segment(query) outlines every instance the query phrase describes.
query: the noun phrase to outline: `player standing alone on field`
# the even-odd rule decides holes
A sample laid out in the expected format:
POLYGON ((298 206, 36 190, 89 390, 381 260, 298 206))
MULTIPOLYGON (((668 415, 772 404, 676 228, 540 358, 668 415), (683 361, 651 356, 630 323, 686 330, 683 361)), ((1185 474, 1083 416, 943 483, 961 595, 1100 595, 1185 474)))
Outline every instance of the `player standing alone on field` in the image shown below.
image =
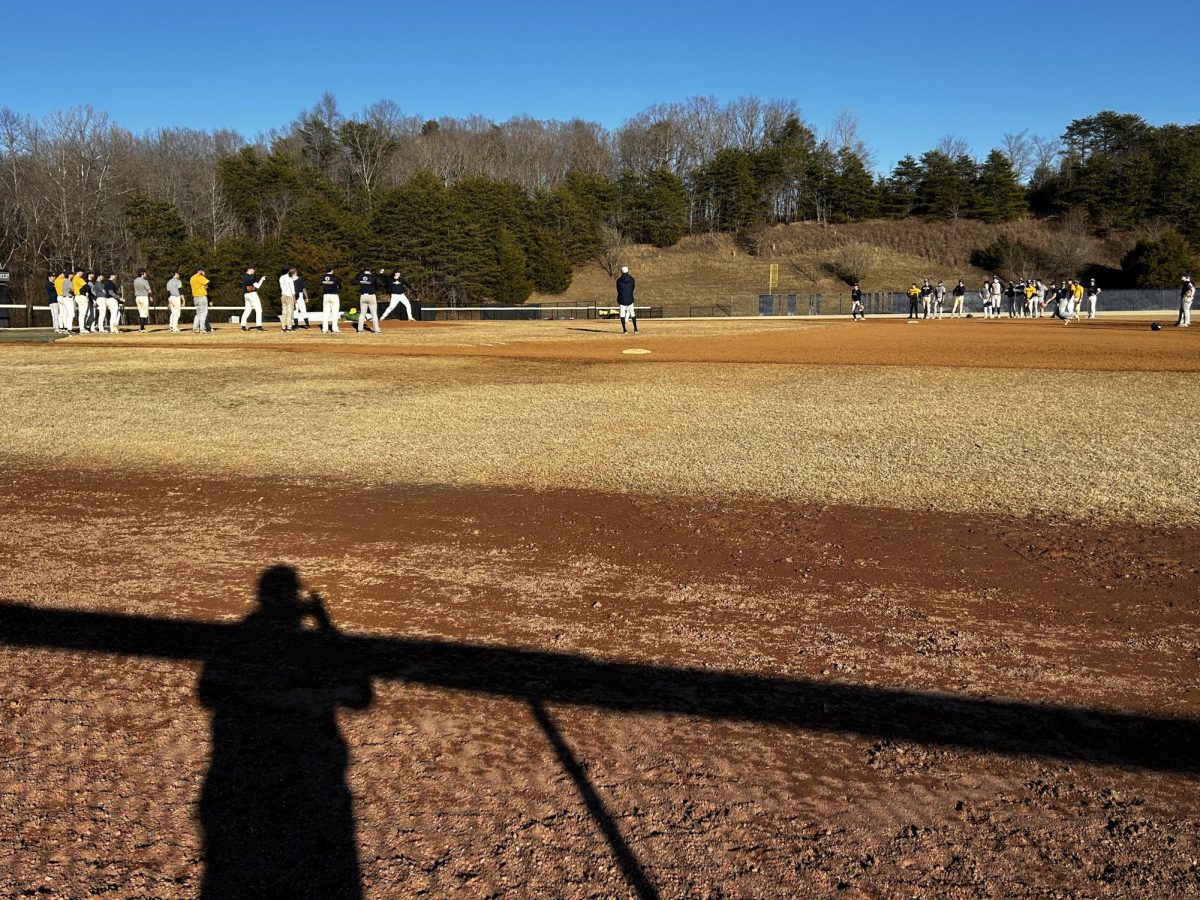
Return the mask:
POLYGON ((1086 297, 1088 305, 1088 310, 1087 319, 1093 319, 1096 317, 1096 309, 1098 297, 1101 291, 1094 278, 1090 278, 1086 293, 1086 297))
POLYGON ((621 273, 616 282, 617 296, 622 333, 627 333, 627 321, 632 323, 634 334, 638 333, 634 295, 635 285, 635 280, 629 273, 628 266, 622 266, 621 273))
POLYGON ((853 286, 851 294, 852 298, 852 322, 860 317, 865 321, 865 310, 862 298, 862 292, 859 285, 856 281, 853 286))
POLYGON ((1190 327, 1190 313, 1195 294, 1195 289, 1191 274, 1182 276, 1179 319, 1176 324, 1177 327, 1190 327))

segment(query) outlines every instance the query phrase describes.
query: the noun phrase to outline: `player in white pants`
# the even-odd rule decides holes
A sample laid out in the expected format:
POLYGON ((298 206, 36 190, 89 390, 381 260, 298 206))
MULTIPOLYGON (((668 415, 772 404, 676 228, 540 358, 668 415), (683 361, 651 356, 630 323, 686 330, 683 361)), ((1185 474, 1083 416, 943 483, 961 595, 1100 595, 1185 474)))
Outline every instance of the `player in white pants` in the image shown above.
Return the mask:
POLYGON ((406 312, 406 319, 411 322, 413 318, 412 308, 407 293, 412 287, 404 280, 399 271, 394 271, 387 283, 389 294, 389 303, 380 320, 385 319, 398 305, 403 305, 406 312))
MULTIPOLYGON (((78 332, 82 334, 85 329, 85 321, 88 304, 85 291, 86 278, 82 269, 76 271, 71 280, 74 306, 78 322, 78 332)), ((74 328, 74 321, 69 319, 67 325, 68 329, 74 328)))
POLYGON ((90 284, 87 277, 84 273, 80 272, 83 280, 83 285, 75 289, 78 332, 81 334, 87 332, 87 326, 86 322, 91 298, 91 292, 90 284))
POLYGON ((97 272, 93 286, 92 291, 96 309, 95 330, 100 333, 106 333, 105 322, 108 310, 107 299, 107 285, 104 272, 97 272))
POLYGON ((1184 275, 1182 281, 1180 299, 1180 307, 1179 318, 1176 324, 1177 327, 1190 327, 1190 313, 1195 294, 1195 288, 1192 280, 1191 275, 1184 275))
POLYGON ((45 289, 46 293, 47 305, 51 315, 53 331, 56 333, 60 331, 59 322, 58 290, 55 283, 55 275, 52 271, 47 274, 47 280, 45 289))
POLYGON ((635 288, 635 280, 630 274, 627 266, 622 266, 621 274, 616 281, 617 298, 619 309, 619 315, 622 333, 627 333, 627 323, 632 324, 634 334, 638 332, 634 294, 635 288))
POLYGON ((149 305, 152 288, 148 280, 146 270, 140 268, 133 282, 134 298, 139 321, 139 332, 145 332, 146 328, 149 323, 149 305))
POLYGON ((1098 296, 1101 291, 1094 278, 1089 280, 1089 284, 1086 290, 1086 298, 1088 306, 1088 310, 1087 319, 1094 319, 1096 316, 1096 311, 1098 296))
POLYGON ((174 333, 179 333, 179 323, 182 306, 182 290, 183 284, 179 272, 175 270, 166 285, 168 293, 169 323, 169 332, 174 333))
POLYGON ((377 280, 374 274, 368 269, 364 269, 355 280, 359 293, 359 315, 357 325, 357 332, 361 334, 364 330, 365 325, 370 321, 376 334, 380 332, 377 297, 377 280))
POLYGON ((255 281, 255 267, 251 266, 246 269, 241 279, 244 296, 244 310, 240 319, 241 330, 248 331, 247 324, 251 311, 255 313, 255 326, 256 330, 262 331, 262 308, 261 301, 257 292, 265 280, 265 276, 255 281))
POLYGON ((335 274, 333 268, 329 267, 321 280, 323 317, 322 322, 322 334, 331 331, 335 333, 340 332, 338 321, 340 317, 340 277, 335 274))
MULTIPOLYGON (((304 278, 301 278, 299 272, 296 272, 296 276, 292 278, 292 286, 296 293, 296 312, 293 321, 301 328, 308 328, 308 289, 305 287, 304 278)), ((296 325, 291 326, 295 329, 296 325)))
POLYGON ((105 302, 109 316, 109 332, 114 334, 119 333, 120 312, 120 289, 115 279, 114 273, 109 272, 105 280, 105 302))
POLYGON ((58 286, 59 316, 59 326, 62 331, 69 333, 74 319, 74 308, 72 282, 72 275, 64 269, 61 275, 61 281, 56 277, 56 286, 58 286))

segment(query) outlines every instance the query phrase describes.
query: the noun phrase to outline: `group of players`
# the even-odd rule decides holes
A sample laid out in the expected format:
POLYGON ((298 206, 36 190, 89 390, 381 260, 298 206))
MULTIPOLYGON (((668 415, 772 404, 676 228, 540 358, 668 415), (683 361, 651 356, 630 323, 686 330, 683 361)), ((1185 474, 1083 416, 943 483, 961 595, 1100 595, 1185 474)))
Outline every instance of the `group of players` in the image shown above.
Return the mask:
POLYGON ((1087 319, 1094 319, 1101 289, 1093 277, 1087 286, 1077 279, 1062 280, 1058 285, 1048 284, 1037 278, 1026 281, 1008 282, 1004 288, 997 275, 985 282, 979 296, 983 302, 983 318, 1000 318, 1005 311, 1008 318, 1037 318, 1046 316, 1048 309, 1050 315, 1061 320, 1064 324, 1081 317, 1085 302, 1087 306, 1087 319))
MULTIPOLYGON (((1087 287, 1075 279, 1064 280, 1058 287, 1044 284, 1040 279, 1008 283, 1006 289, 997 275, 984 281, 979 294, 984 318, 1000 318, 1005 308, 1009 318, 1036 318, 1050 315, 1059 318, 1065 323, 1081 316, 1086 298, 1088 319, 1095 319, 1097 301, 1101 290, 1093 278, 1087 287)), ((914 281, 906 292, 909 302, 908 319, 939 319, 943 317, 948 297, 953 302, 947 315, 951 318, 971 316, 966 309, 967 287, 961 278, 951 290, 941 280, 934 283, 927 278, 919 285, 914 281)), ((866 309, 860 284, 854 283, 851 293, 851 319, 865 319, 866 309)))
MULTIPOLYGON (((357 330, 361 334, 369 324, 374 333, 381 332, 381 322, 399 306, 404 306, 407 320, 414 320, 412 304, 407 295, 412 289, 398 270, 374 272, 365 266, 354 279, 359 303, 357 330), (380 292, 388 297, 389 303, 381 317, 377 308, 380 292)), ((295 267, 287 267, 278 278, 281 309, 281 325, 284 332, 310 327, 309 321, 312 317, 307 310, 307 290, 305 282, 295 267)), ((320 318, 322 333, 340 333, 342 280, 332 266, 327 268, 320 281, 322 308, 320 318)), ((240 280, 245 302, 240 324, 243 331, 248 330, 249 315, 254 314, 256 330, 262 331, 262 306, 258 292, 266 277, 256 278, 256 268, 248 267, 240 280)), ((193 276, 193 299, 196 293, 193 276)))
MULTIPOLYGON (((1082 316, 1086 299, 1088 319, 1095 319, 1097 303, 1101 290, 1093 278, 1086 287, 1076 279, 1063 280, 1058 286, 1048 285, 1039 279, 1003 284, 997 275, 984 281, 978 295, 982 303, 983 318, 1001 318, 1005 312, 1008 318, 1036 318, 1052 316, 1066 323, 1082 316)), ((919 287, 914 281, 906 293, 909 298, 909 318, 942 318, 947 292, 945 285, 940 281, 934 285, 926 278, 919 287)), ((950 293, 954 300, 950 317, 966 316, 964 308, 967 291, 961 278, 950 293)))
POLYGON ((58 333, 107 331, 116 332, 121 313, 121 289, 112 272, 86 272, 82 269, 71 272, 64 267, 58 273, 50 272, 47 277, 46 292, 54 331, 58 333), (106 318, 110 324, 106 330, 105 324, 106 318))
MULTIPOLYGON (((122 311, 123 289, 112 272, 71 271, 65 268, 47 274, 46 297, 55 333, 118 333, 122 311)), ((411 287, 398 271, 363 269, 354 279, 361 307, 356 328, 361 333, 368 324, 376 334, 381 331, 381 322, 402 305, 408 320, 414 320, 411 287), (390 301, 381 317, 378 310, 380 292, 390 301)), ((288 266, 279 274, 282 331, 287 332, 310 327, 310 320, 318 316, 307 311, 309 297, 306 282, 295 267, 288 266)), ((322 310, 320 318, 322 332, 340 332, 342 279, 329 266, 320 280, 322 310)), ((241 330, 262 330, 262 301, 258 292, 266 279, 256 275, 256 267, 248 266, 240 278, 244 306, 240 321, 241 330)), ((210 281, 204 268, 198 268, 188 281, 194 313, 192 333, 210 332, 208 292, 210 281)), ((154 292, 145 269, 138 270, 132 284, 139 329, 144 332, 149 324, 150 308, 154 292)), ((166 283, 170 331, 177 334, 184 301, 184 282, 177 270, 166 283)))

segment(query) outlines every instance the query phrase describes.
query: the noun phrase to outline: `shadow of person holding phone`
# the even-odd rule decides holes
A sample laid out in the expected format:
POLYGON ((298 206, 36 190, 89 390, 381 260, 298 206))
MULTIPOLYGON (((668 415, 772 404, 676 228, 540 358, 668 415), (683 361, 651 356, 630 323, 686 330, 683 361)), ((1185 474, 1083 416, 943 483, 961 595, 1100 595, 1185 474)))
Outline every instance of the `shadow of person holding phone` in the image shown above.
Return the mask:
POLYGON ((201 702, 212 711, 211 761, 199 804, 205 856, 203 898, 306 896, 329 898, 358 898, 362 891, 351 795, 345 778, 350 757, 336 720, 337 708, 364 709, 373 701, 369 676, 355 668, 318 594, 301 599, 299 577, 292 567, 277 564, 260 575, 257 609, 235 626, 233 637, 207 662, 198 687, 201 702))

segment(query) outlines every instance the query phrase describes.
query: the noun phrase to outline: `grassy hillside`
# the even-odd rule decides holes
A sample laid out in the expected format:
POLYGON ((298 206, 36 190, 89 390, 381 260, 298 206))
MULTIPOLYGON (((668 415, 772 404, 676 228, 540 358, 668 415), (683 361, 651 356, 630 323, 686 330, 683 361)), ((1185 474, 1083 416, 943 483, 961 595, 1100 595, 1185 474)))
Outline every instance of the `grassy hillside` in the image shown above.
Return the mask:
MULTIPOLYGON (((795 293, 803 298, 812 293, 832 294, 849 292, 848 285, 834 274, 838 262, 867 248, 869 263, 862 285, 865 291, 904 290, 913 281, 928 277, 951 285, 961 277, 974 290, 987 273, 971 264, 972 255, 1003 235, 1015 239, 1049 257, 1064 252, 1063 243, 1088 266, 1118 267, 1121 256, 1133 245, 1133 236, 1101 238, 1040 221, 1025 221, 995 225, 974 221, 879 220, 824 227, 809 222, 765 229, 752 252, 729 235, 695 235, 666 250, 640 244, 627 248, 627 262, 638 281, 638 302, 667 306, 671 312, 686 314, 689 306, 734 302, 748 309, 758 294, 767 291, 770 264, 779 264, 779 294, 795 293)), ((563 295, 533 297, 530 302, 615 302, 611 277, 595 263, 576 269, 570 289, 563 295)))

